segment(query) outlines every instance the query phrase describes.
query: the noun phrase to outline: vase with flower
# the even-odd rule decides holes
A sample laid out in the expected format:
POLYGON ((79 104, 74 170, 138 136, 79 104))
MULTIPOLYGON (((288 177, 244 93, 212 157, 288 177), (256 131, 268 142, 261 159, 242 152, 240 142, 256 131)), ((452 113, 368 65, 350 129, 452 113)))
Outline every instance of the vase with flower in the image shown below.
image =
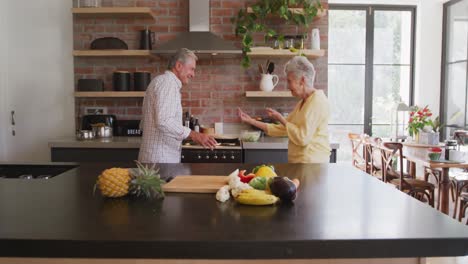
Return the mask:
POLYGON ((408 128, 407 128, 410 136, 412 137, 414 142, 417 143, 419 142, 419 133, 424 129, 429 127, 433 128, 433 123, 431 119, 432 113, 426 105, 423 109, 417 106, 413 106, 411 109, 410 116, 408 123, 408 128))

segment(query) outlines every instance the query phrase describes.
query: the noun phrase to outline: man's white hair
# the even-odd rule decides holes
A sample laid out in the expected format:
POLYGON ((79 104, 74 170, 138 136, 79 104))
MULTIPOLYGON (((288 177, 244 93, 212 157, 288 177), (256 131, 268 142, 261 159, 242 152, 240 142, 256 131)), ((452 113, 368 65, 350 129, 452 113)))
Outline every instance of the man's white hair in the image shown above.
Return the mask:
POLYGON ((315 76, 316 72, 313 65, 306 57, 302 56, 295 56, 285 64, 285 71, 286 75, 289 73, 293 73, 297 80, 298 79, 304 76, 305 81, 305 85, 310 88, 314 87, 315 76))
POLYGON ((178 61, 179 61, 184 64, 186 63, 189 58, 193 58, 196 62, 198 58, 194 53, 194 52, 190 50, 185 48, 181 48, 173 55, 169 61, 167 69, 170 70, 172 70, 175 66, 178 61))

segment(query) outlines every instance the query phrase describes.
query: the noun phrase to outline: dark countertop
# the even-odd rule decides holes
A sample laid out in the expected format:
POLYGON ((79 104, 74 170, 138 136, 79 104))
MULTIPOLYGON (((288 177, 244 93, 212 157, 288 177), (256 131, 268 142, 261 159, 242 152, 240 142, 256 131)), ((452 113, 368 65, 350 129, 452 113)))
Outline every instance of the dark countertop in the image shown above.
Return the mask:
MULTIPOLYGON (((128 168, 134 164, 83 164, 78 168, 48 180, 28 180, 0 179, 0 257, 145 258, 216 259, 369 258, 437 256, 455 256, 468 254, 468 228, 449 217, 379 181, 347 165, 328 164, 318 165, 277 164, 278 174, 301 178, 300 194, 293 205, 283 204, 275 206, 258 207, 239 205, 232 201, 225 203, 217 202, 213 194, 168 194, 162 201, 147 201, 135 199, 106 199, 92 193, 93 185, 98 174, 104 169, 117 165, 128 168)), ((160 171, 164 177, 192 174, 226 175, 238 167, 249 169, 254 165, 240 164, 163 164, 160 171)))
MULTIPOLYGON (((71 138, 54 139, 49 141, 48 144, 49 148, 106 148, 111 149, 115 148, 120 149, 138 149, 141 144, 141 137, 119 137, 115 136, 110 138, 98 138, 90 140, 79 140, 73 137, 71 138)), ((288 138, 282 137, 261 137, 258 142, 242 142, 243 149, 288 149, 288 138)), ((333 149, 339 149, 340 144, 332 141, 329 146, 333 149)))

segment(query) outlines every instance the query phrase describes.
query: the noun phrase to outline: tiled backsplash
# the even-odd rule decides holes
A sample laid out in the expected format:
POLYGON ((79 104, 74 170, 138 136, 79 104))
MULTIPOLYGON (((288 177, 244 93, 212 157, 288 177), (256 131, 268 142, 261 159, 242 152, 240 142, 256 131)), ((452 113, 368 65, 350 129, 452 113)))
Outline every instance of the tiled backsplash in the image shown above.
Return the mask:
MULTIPOLYGON (((240 55, 239 58, 200 58, 197 64, 196 75, 190 84, 182 88, 182 104, 184 111, 188 111, 200 119, 201 124, 212 126, 214 122, 235 123, 241 122, 236 113, 237 107, 241 107, 248 113, 256 116, 265 114, 265 107, 271 107, 288 113, 297 101, 293 98, 259 98, 253 99, 245 97, 245 91, 252 91, 259 90, 258 86, 260 77, 257 67, 244 70, 240 65, 240 55)), ((124 18, 82 18, 74 17, 74 50, 88 49, 92 40, 102 37, 116 37, 125 41, 131 49, 138 49, 139 37, 139 30, 147 27, 155 32, 156 38, 155 46, 174 37, 180 32, 188 31, 188 0, 102 0, 102 6, 129 6, 150 7, 156 15, 156 19, 124 18)), ((99 58, 85 57, 75 57, 75 84, 79 78, 99 78, 104 80, 106 90, 112 90, 112 73, 117 70, 133 71, 150 71, 153 77, 164 72, 167 65, 167 60, 163 58, 119 58, 103 57, 99 58)), ((234 27, 230 20, 240 8, 248 5, 253 1, 239 0, 211 0, 211 32, 226 39, 232 41, 238 45, 241 41, 234 36, 234 27)), ((76 111, 77 119, 83 113, 84 107, 95 106, 104 106, 108 108, 108 113, 117 115, 117 119, 140 119, 141 115, 142 98, 76 98, 76 111)), ((317 71, 316 87, 327 90, 327 56, 312 61, 317 71)), ((321 48, 327 50, 328 15, 315 21, 309 31, 313 28, 319 28, 321 35, 321 48)), ((270 58, 277 66, 274 73, 279 75, 280 81, 275 90, 286 90, 285 76, 283 72, 283 67, 287 59, 270 58)), ((296 27, 281 26, 280 30, 289 34, 298 34, 296 27)), ((266 59, 252 59, 252 65, 255 66, 259 63, 265 64, 266 59)), ((310 48, 310 41, 306 41, 306 48, 310 48)), ((327 8, 327 1, 322 1, 323 5, 327 8)))

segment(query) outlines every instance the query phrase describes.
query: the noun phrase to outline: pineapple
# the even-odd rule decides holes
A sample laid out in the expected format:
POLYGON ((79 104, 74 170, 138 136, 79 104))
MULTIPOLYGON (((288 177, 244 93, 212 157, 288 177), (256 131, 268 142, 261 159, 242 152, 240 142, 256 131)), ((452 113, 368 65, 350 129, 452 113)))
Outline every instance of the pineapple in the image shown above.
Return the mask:
POLYGON ((159 169, 154 170, 154 165, 151 167, 143 166, 140 162, 136 162, 138 168, 130 169, 130 172, 132 176, 130 183, 129 193, 138 197, 143 196, 146 198, 164 198, 164 193, 162 189, 162 185, 166 182, 160 178, 159 169))
POLYGON ((128 169, 118 168, 112 168, 103 171, 99 176, 95 186, 99 188, 103 196, 108 197, 121 197, 127 195, 129 191, 129 183, 131 176, 128 169))
POLYGON ((134 169, 113 168, 103 171, 99 176, 94 189, 99 188, 103 196, 108 197, 121 197, 127 195, 129 193, 138 197, 143 196, 146 198, 161 198, 165 196, 161 186, 166 182, 159 177, 158 170, 154 170, 154 167, 149 168, 136 161, 138 168, 134 169))

